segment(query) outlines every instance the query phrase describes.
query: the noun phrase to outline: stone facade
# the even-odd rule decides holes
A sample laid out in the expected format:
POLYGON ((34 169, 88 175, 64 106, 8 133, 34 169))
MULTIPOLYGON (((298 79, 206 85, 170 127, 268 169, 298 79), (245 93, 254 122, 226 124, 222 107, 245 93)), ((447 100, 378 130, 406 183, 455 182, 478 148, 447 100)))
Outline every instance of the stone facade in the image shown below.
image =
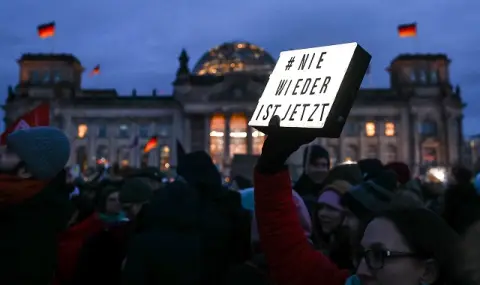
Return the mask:
MULTIPOLYGON (((165 168, 176 165, 176 141, 181 142, 186 151, 203 150, 210 152, 219 167, 228 174, 231 159, 234 154, 258 154, 261 148, 262 134, 246 126, 246 122, 252 113, 268 79, 265 66, 272 66, 271 58, 262 49, 247 43, 229 43, 208 51, 191 73, 187 53, 182 50, 174 84, 174 93, 170 96, 153 94, 140 96, 134 91, 129 96, 120 96, 114 89, 100 90, 86 90, 81 88, 81 73, 83 69, 78 59, 71 55, 25 55, 19 60, 20 70, 19 82, 15 88, 10 88, 5 110, 5 123, 9 124, 40 102, 50 101, 52 122, 66 132, 72 141, 72 152, 70 164, 94 165, 100 157, 110 161, 122 161, 134 166, 140 166, 142 162, 165 168), (157 136, 160 146, 147 155, 142 154, 141 148, 152 136, 157 136), (269 60, 262 69, 262 62, 265 58, 269 60), (242 52, 249 60, 242 61, 242 52), (231 61, 220 61, 226 58, 231 61)), ((389 70, 391 77, 391 89, 361 89, 339 140, 320 138, 313 142, 323 145, 329 150, 333 163, 372 157, 378 158, 385 162, 397 160, 407 162, 417 173, 426 165, 436 164, 448 167, 462 160, 462 113, 463 105, 459 88, 453 89, 450 83, 448 70, 449 60, 445 55, 400 55, 392 61, 389 70)), ((300 151, 289 159, 294 169, 301 171, 302 156, 300 151)))

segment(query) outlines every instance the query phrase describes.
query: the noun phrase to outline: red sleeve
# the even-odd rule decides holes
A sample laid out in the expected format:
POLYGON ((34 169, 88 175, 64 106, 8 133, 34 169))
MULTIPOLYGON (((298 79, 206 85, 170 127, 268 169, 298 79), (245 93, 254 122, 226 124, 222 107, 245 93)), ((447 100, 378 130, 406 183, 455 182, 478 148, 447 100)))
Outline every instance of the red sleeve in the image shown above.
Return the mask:
POLYGON ((289 174, 287 170, 271 175, 265 175, 255 171, 254 180, 255 208, 261 242, 261 247, 266 256, 270 273, 275 283, 281 285, 312 285, 316 284, 331 285, 343 285, 349 275, 348 271, 339 269, 323 254, 314 250, 305 237, 292 197, 292 188, 289 174))
POLYGON ((104 224, 95 213, 90 217, 66 230, 60 236, 57 248, 57 259, 56 278, 59 283, 70 281, 76 269, 77 261, 79 253, 86 239, 101 231, 104 227, 104 224))

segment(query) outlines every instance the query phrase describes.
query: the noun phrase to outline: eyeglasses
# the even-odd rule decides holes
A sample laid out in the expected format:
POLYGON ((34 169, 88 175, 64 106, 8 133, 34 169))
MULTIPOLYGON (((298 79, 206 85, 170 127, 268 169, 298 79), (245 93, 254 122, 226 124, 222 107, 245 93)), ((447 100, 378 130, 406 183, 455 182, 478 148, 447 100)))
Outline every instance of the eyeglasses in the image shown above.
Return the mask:
POLYGON ((417 257, 418 255, 414 253, 408 252, 403 252, 393 251, 382 249, 369 249, 365 250, 359 250, 357 253, 357 258, 358 264, 364 258, 367 265, 370 270, 378 270, 384 268, 385 260, 389 258, 398 258, 413 257, 417 257))

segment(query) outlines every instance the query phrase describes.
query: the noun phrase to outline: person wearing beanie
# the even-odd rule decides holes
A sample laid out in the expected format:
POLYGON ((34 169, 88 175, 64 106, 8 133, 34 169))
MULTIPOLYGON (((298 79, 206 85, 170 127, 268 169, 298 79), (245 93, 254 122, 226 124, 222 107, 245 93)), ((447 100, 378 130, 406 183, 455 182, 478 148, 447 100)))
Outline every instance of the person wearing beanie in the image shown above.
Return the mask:
POLYGON ((358 164, 354 163, 350 163, 348 164, 340 164, 335 166, 329 171, 327 176, 324 181, 324 184, 329 184, 335 181, 340 180, 348 182, 351 185, 355 185, 359 184, 363 182, 363 178, 362 173, 358 164))
POLYGON ((349 191, 352 186, 347 181, 337 180, 323 188, 317 199, 315 211, 313 216, 314 238, 317 248, 326 254, 339 268, 348 269, 353 269, 353 265, 351 261, 352 253, 352 249, 348 232, 344 225, 346 210, 341 201, 343 195, 349 191))
POLYGON ((379 159, 372 159, 368 158, 370 159, 363 159, 358 161, 358 166, 359 166, 365 181, 369 180, 378 176, 384 169, 384 167, 382 163, 379 159))
POLYGON ((402 162, 392 162, 385 165, 385 169, 391 170, 395 172, 397 176, 397 180, 401 185, 405 184, 409 181, 411 180, 411 173, 409 168, 408 165, 402 162))
POLYGON ((153 196, 153 191, 149 185, 145 183, 142 179, 138 178, 127 178, 120 189, 119 196, 120 201, 123 209, 126 213, 129 219, 134 220, 135 218, 140 212, 145 204, 148 203, 153 196))
POLYGON ((330 168, 330 159, 328 151, 320 145, 310 145, 305 148, 303 154, 303 173, 300 177, 296 183, 294 187, 295 191, 301 195, 301 197, 310 195, 316 197, 318 191, 323 188, 323 181, 327 175, 330 168))
POLYGON ((164 185, 163 181, 166 177, 165 173, 162 173, 158 168, 154 167, 147 167, 136 171, 126 177, 128 177, 132 178, 133 177, 143 178, 141 179, 150 186, 153 191, 156 191, 161 189, 165 186, 164 185))
MULTIPOLYGON (((273 283, 306 285, 317 284, 321 280, 321 284, 398 284, 407 285, 430 284, 464 284, 456 282, 454 266, 455 256, 451 254, 456 245, 455 241, 444 222, 437 215, 426 209, 420 208, 408 208, 404 211, 397 211, 393 213, 387 213, 362 226, 367 226, 366 230, 358 230, 362 247, 358 247, 356 275, 348 270, 341 270, 323 253, 311 248, 303 232, 292 199, 291 179, 285 163, 290 155, 304 145, 309 143, 315 139, 315 133, 308 133, 301 130, 280 127, 280 117, 274 116, 268 127, 268 136, 263 145, 262 153, 257 163, 254 174, 255 200, 255 213, 262 248, 269 266, 269 274, 273 283)), ((375 196, 356 200, 366 206, 372 199, 385 205, 393 193, 385 189, 377 189, 372 181, 366 181, 368 188, 362 190, 375 196)), ((352 225, 350 213, 346 213, 347 226, 352 225)), ((344 197, 361 189, 353 189, 346 193, 344 197)))
POLYGON ((35 127, 27 129, 18 130, 8 135, 6 139, 6 145, 1 147, 0 154, 0 213, 1 219, 0 252, 0 284, 8 285, 13 284, 50 284, 53 278, 56 261, 56 239, 59 233, 65 229, 74 209, 69 197, 69 190, 66 184, 67 175, 65 168, 70 156, 70 144, 68 138, 61 130, 51 127, 35 127))

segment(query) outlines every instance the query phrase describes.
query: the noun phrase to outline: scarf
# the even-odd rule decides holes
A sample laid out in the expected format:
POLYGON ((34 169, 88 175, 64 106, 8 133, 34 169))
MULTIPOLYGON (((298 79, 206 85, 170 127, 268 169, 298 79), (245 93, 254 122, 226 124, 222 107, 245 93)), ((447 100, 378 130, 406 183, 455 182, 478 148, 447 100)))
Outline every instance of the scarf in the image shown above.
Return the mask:
POLYGON ((10 175, 0 174, 0 207, 14 205, 18 204, 34 196, 47 186, 48 181, 44 181, 29 179, 22 179, 22 178, 10 175))
POLYGON ((99 216, 102 221, 109 225, 116 224, 129 221, 128 220, 128 218, 127 218, 125 213, 123 211, 118 214, 114 215, 108 215, 103 213, 99 213, 99 216))

